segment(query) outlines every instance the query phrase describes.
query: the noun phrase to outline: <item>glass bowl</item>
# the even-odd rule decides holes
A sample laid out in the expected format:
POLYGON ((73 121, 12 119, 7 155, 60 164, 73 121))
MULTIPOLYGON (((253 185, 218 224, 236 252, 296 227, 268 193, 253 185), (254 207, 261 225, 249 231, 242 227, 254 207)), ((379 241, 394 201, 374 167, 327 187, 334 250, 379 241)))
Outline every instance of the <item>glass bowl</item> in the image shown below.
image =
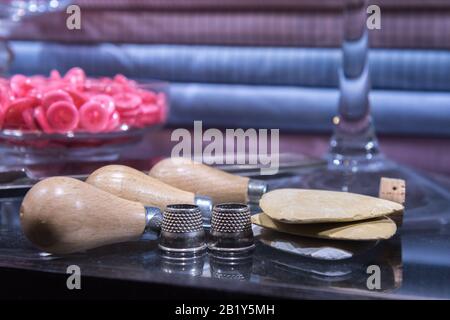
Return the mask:
POLYGON ((6 171, 21 168, 25 168, 30 165, 53 163, 89 162, 113 161, 118 159, 125 148, 127 152, 133 145, 137 145, 148 134, 163 127, 166 121, 169 108, 169 87, 168 83, 153 80, 138 84, 138 89, 149 90, 165 96, 165 115, 159 123, 137 127, 125 124, 120 125, 115 131, 94 133, 80 131, 64 133, 47 133, 40 130, 30 130, 4 129, 0 130, 0 171, 6 171))

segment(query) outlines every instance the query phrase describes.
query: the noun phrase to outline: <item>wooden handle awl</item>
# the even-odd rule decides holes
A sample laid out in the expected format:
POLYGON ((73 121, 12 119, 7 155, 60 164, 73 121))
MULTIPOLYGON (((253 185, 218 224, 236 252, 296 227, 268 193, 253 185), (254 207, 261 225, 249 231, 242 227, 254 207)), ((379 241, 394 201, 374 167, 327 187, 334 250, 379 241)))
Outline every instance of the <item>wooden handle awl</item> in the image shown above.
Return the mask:
POLYGON ((167 205, 174 204, 195 204, 195 195, 194 193, 178 189, 175 187, 167 184, 147 175, 144 173, 133 168, 121 165, 108 165, 95 171, 87 178, 86 183, 125 199, 139 202, 146 206, 158 207, 163 211, 167 205))
POLYGON ((23 200, 20 210, 20 218, 23 231, 29 240, 44 251, 57 254, 65 254, 89 249, 109 244, 139 239, 146 226, 146 210, 142 204, 117 197, 76 179, 64 177, 52 177, 39 182, 30 189, 23 200))
POLYGON ((175 187, 198 194, 206 195, 212 198, 214 203, 234 202, 245 203, 249 201, 248 192, 250 179, 246 177, 237 176, 185 158, 169 158, 163 160, 158 163, 150 170, 149 175, 175 187))

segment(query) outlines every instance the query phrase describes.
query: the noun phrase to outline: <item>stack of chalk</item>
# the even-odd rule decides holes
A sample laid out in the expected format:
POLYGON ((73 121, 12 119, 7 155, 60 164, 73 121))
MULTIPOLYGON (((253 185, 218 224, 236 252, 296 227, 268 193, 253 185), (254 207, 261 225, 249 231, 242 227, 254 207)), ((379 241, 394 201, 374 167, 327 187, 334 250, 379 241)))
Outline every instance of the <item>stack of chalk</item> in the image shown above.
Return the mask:
POLYGON ((392 187, 392 178, 381 182, 380 189, 380 195, 385 199, 351 193, 320 190, 290 189, 280 189, 269 192, 263 195, 260 201, 260 206, 263 212, 252 217, 252 222, 263 227, 290 234, 301 236, 326 239, 339 240, 368 241, 387 239, 391 238, 397 232, 397 224, 389 217, 395 217, 403 213, 404 207, 397 195, 402 194, 404 199, 404 187, 392 187), (386 185, 394 189, 387 190, 386 185))

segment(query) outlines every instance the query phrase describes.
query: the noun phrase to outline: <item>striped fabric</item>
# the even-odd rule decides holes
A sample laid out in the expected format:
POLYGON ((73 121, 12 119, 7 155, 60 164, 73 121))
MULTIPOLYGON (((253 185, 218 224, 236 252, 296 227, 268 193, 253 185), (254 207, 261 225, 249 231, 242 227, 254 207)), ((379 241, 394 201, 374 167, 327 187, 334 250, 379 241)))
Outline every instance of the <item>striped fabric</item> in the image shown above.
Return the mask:
MULTIPOLYGON (((248 127, 277 128, 299 132, 330 132, 332 127, 331 119, 336 114, 339 94, 338 89, 328 89, 230 85, 208 84, 171 84, 171 108, 170 125, 192 125, 194 120, 202 120, 205 127, 248 127)), ((450 137, 450 93, 434 93, 399 91, 381 91, 373 90, 371 94, 372 113, 378 133, 386 134, 426 136, 445 136, 450 137)))
MULTIPOLYGON (((111 76, 117 73, 122 73, 134 78, 152 78, 178 82, 194 82, 289 86, 338 87, 338 69, 342 52, 338 49, 308 48, 267 48, 161 45, 118 45, 110 44, 88 45, 67 45, 33 42, 13 42, 12 47, 16 55, 13 68, 17 72, 27 74, 48 74, 51 69, 57 69, 63 72, 74 66, 81 66, 91 75, 111 76)), ((372 84, 374 88, 386 89, 450 91, 450 51, 373 49, 369 56, 372 84)))
MULTIPOLYGON (((193 120, 203 120, 207 126, 231 127, 275 127, 287 130, 325 132, 331 130, 331 119, 337 111, 338 92, 337 88, 298 87, 282 85, 240 84, 173 83, 171 87, 171 106, 170 125, 191 125, 193 120)), ((397 91, 373 90, 371 98, 377 129, 383 133, 450 136, 450 92, 397 91)), ((130 52, 117 49, 110 52, 110 59, 105 55, 99 54, 96 59, 86 59, 82 64, 79 59, 84 55, 83 50, 57 46, 49 51, 36 45, 13 43, 13 48, 16 52, 16 60, 11 73, 24 72, 35 74, 44 69, 55 68, 63 71, 71 66, 80 65, 89 70, 111 70, 110 65, 133 66, 134 70, 145 67, 145 61, 152 61, 143 51, 139 65, 134 65, 135 61, 133 57, 119 61, 130 52)), ((415 69, 416 77, 427 74, 426 62, 431 64, 433 59, 416 59, 425 64, 415 69)), ((235 72, 240 72, 243 79, 251 79, 252 70, 239 69, 239 64, 231 65, 235 72)), ((305 81, 309 78, 291 71, 288 80, 305 81)), ((199 66, 192 62, 190 71, 187 63, 182 70, 194 75, 199 66)), ((381 77, 392 69, 389 62, 384 68, 375 72, 381 77)), ((162 64, 161 58, 166 54, 162 54, 152 62, 154 67, 162 64)), ((284 60, 282 55, 270 59, 279 65, 284 60)), ((315 55, 310 55, 310 60, 297 60, 306 65, 311 64, 315 55)), ((179 47, 180 56, 184 56, 190 50, 179 47)), ((307 69, 311 76, 321 72, 313 68, 307 69)), ((268 64, 268 71, 277 77, 276 68, 271 70, 272 65, 268 64)), ((172 71, 175 75, 179 66, 175 65, 172 71)), ((277 79, 284 79, 281 71, 277 79)), ((383 59, 383 50, 377 59, 383 59)), ((405 71, 412 70, 404 64, 405 71)), ((444 68, 443 75, 449 76, 444 68)), ((205 68, 211 64, 206 61, 205 68)), ((385 57, 392 57, 387 52, 385 57)), ((371 57, 376 56, 377 49, 371 57)), ((392 67, 399 65, 393 62, 392 67)))
MULTIPOLYGON (((82 30, 68 30, 65 26, 67 15, 63 12, 35 18, 24 23, 14 32, 13 39, 34 39, 73 42, 111 42, 185 44, 229 45, 262 46, 290 46, 339 47, 342 36, 342 13, 338 10, 284 10, 203 10, 135 9, 121 10, 113 9, 103 10, 87 7, 82 12, 82 30)), ((371 43, 372 47, 407 48, 433 48, 450 49, 450 9, 382 10, 382 29, 370 31, 371 43)))
MULTIPOLYGON (((62 41, 66 45, 14 44, 16 59, 12 72, 45 73, 53 67, 63 71, 72 66, 82 66, 91 74, 111 74, 122 72, 129 76, 145 78, 151 77, 178 81, 171 88, 172 104, 170 123, 174 125, 191 125, 193 120, 204 120, 205 126, 226 127, 274 127, 287 130, 325 132, 331 130, 331 119, 336 112, 338 96, 336 71, 339 65, 342 25, 341 0, 125 0, 93 1, 81 0, 82 12, 82 31, 65 29, 67 14, 61 12, 28 20, 17 29, 12 38, 51 41, 62 41), (77 42, 85 45, 73 46, 77 42)), ((371 47, 388 49, 372 50, 370 60, 374 89, 371 99, 376 127, 382 133, 450 136, 450 83, 449 79, 450 31, 450 0, 373 0, 382 6, 382 29, 370 32, 371 47)))
MULTIPOLYGON (((131 9, 141 8, 148 9, 183 10, 212 10, 216 9, 221 10, 244 9, 263 10, 281 10, 279 9, 300 10, 312 9, 321 10, 332 9, 339 10, 342 6, 345 0, 246 0, 169 0, 110 0, 106 1, 102 0, 77 0, 76 3, 85 8, 108 9, 112 8, 131 9)), ((369 4, 375 4, 387 9, 402 9, 437 8, 441 9, 446 8, 450 8, 450 2, 446 0, 369 0, 369 4)))

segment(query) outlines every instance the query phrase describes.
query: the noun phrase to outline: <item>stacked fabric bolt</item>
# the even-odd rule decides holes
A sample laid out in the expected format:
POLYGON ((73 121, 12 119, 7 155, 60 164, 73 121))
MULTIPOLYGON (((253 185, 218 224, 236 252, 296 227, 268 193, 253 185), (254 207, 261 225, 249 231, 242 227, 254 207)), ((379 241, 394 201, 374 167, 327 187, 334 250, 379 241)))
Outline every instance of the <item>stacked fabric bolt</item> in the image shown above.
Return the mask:
MULTIPOLYGON (((76 65, 82 66, 90 75, 111 76, 119 72, 135 78, 153 77, 171 81, 171 113, 169 119, 171 125, 192 125, 194 120, 203 120, 205 126, 220 127, 262 127, 301 131, 326 132, 332 128, 331 118, 336 114, 338 100, 337 75, 340 58, 340 49, 298 48, 261 48, 151 45, 118 45, 110 44, 88 45, 70 45, 36 42, 13 42, 12 47, 17 57, 10 71, 27 74, 44 74, 53 69, 65 71, 76 65)), ((372 68, 372 80, 374 88, 372 95, 373 114, 377 129, 380 133, 449 136, 450 102, 450 74, 446 71, 450 65, 450 53, 443 51, 417 51, 376 49, 370 55, 370 64, 372 68)))
MULTIPOLYGON (((39 18, 37 29, 32 21, 28 22, 16 32, 14 37, 20 39, 42 39, 54 41, 107 42, 193 44, 222 45, 339 47, 342 36, 342 0, 311 1, 283 0, 244 1, 232 0, 217 1, 211 0, 116 0, 112 1, 92 0, 77 1, 83 13, 81 30, 71 30, 61 27, 66 25, 67 14, 62 12, 39 18)), ((399 0, 376 0, 369 3, 379 5, 382 13, 382 28, 370 34, 373 47, 418 48, 449 48, 450 24, 449 14, 450 3, 446 0, 413 1, 399 0)))
MULTIPOLYGON (((81 66, 92 74, 110 76, 119 72, 134 78, 155 78, 177 82, 172 88, 173 101, 169 123, 173 125, 192 125, 192 120, 203 120, 205 126, 234 127, 273 127, 290 130, 323 132, 332 129, 331 118, 336 114, 338 99, 338 70, 340 63, 340 50, 342 35, 342 0, 313 1, 281 0, 218 1, 204 0, 134 0, 92 1, 77 1, 83 12, 81 30, 70 30, 60 27, 66 24, 67 15, 64 11, 28 21, 16 29, 12 39, 39 40, 44 42, 13 42, 16 58, 12 71, 30 74, 45 73, 54 68, 64 72, 74 66, 81 66), (61 41, 57 45, 48 41, 61 41)), ((450 64, 449 42, 450 34, 450 2, 446 0, 375 0, 368 3, 381 6, 381 30, 371 30, 369 34, 372 49, 369 59, 373 88, 372 102, 376 128, 380 133, 449 136, 450 75, 447 71, 450 64)))
POLYGON ((405 209, 401 204, 387 200, 351 193, 316 190, 288 189, 279 189, 265 194, 260 201, 260 206, 264 213, 252 217, 252 222, 263 227, 290 234, 308 237, 338 240, 369 241, 373 240, 390 239, 396 232, 397 228, 395 222, 386 216, 401 212, 405 209))
MULTIPOLYGON (((341 52, 340 48, 326 49, 322 48, 250 47, 235 47, 180 45, 147 45, 125 44, 118 45, 102 43, 96 45, 76 44, 68 45, 57 43, 14 41, 11 46, 16 55, 12 68, 15 73, 34 74, 46 74, 52 69, 57 69, 64 73, 75 65, 82 66, 86 73, 101 76, 113 76, 118 73, 128 75, 134 78, 154 78, 180 83, 231 84, 235 85, 272 86, 274 90, 279 87, 311 87, 338 88, 338 71, 340 64, 341 52)), ((443 51, 375 49, 369 53, 369 65, 371 69, 371 82, 374 89, 429 91, 450 91, 450 52, 443 51)))

